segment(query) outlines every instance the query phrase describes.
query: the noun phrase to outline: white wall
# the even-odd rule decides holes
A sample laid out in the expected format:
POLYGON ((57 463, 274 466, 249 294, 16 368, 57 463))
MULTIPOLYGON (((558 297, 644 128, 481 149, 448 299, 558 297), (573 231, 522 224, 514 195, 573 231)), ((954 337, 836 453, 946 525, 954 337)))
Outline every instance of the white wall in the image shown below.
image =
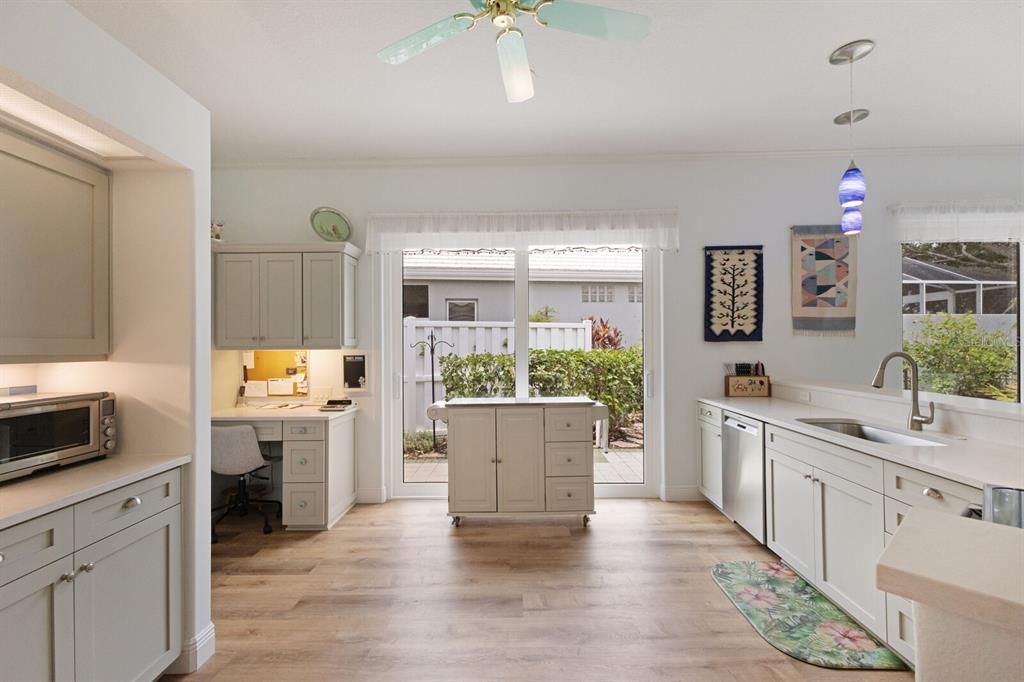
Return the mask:
MULTIPOLYGON (((307 221, 310 209, 327 204, 343 210, 353 223, 356 244, 364 244, 366 215, 372 210, 486 210, 678 207, 681 226, 681 250, 664 255, 665 312, 666 494, 674 499, 696 495, 697 463, 693 448, 692 400, 700 395, 721 395, 721 362, 762 359, 773 376, 866 384, 880 356, 899 345, 901 319, 899 253, 889 231, 885 207, 898 202, 1003 199, 1020 197, 1024 184, 1024 155, 1018 150, 861 154, 857 158, 869 181, 864 232, 860 238, 858 332, 855 338, 794 337, 789 326, 789 226, 839 222, 835 185, 849 161, 842 154, 699 158, 660 163, 549 164, 521 166, 478 166, 335 168, 216 168, 213 183, 213 216, 226 224, 225 239, 241 241, 317 241, 307 221), (764 343, 704 343, 703 339, 703 245, 764 243, 766 279, 764 343), (515 199, 491 192, 496 177, 507 173, 518 178, 515 199)), ((360 488, 380 487, 379 410, 372 406, 360 417, 360 488)), ((365 256, 358 277, 359 300, 370 300, 373 269, 365 256)), ((363 304, 356 321, 362 341, 374 339, 371 311, 363 304)), ((369 361, 379 361, 378 348, 369 349, 369 361)))
POLYGON ((135 171, 131 163, 117 163, 112 183, 112 314, 113 346, 109 362, 39 365, 36 370, 41 389, 102 388, 118 392, 123 408, 121 456, 166 452, 191 453, 194 462, 185 469, 183 492, 185 513, 184 632, 186 651, 177 670, 185 672, 213 652, 210 612, 209 496, 210 300, 208 228, 210 211, 210 136, 209 111, 66 3, 50 2, 0 2, 0 81, 140 151, 155 162, 133 162, 152 171, 135 171))

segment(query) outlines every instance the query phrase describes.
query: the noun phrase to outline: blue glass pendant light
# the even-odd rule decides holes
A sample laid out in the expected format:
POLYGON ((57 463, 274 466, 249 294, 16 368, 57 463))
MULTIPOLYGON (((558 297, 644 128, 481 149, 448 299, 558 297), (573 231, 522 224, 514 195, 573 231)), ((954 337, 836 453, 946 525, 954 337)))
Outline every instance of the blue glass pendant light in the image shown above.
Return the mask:
POLYGON ((843 176, 839 184, 838 196, 841 207, 845 209, 861 206, 864 202, 866 191, 866 184, 864 176, 861 170, 856 165, 852 159, 850 164, 843 176))
POLYGON ((852 159, 853 151, 853 124, 864 120, 871 113, 866 109, 854 109, 853 104, 853 63, 870 53, 874 47, 873 41, 863 39, 846 44, 836 49, 829 57, 829 62, 834 65, 849 65, 850 73, 850 109, 834 118, 834 124, 849 127, 849 144, 851 160, 839 183, 838 194, 839 203, 844 210, 841 223, 843 234, 859 234, 862 227, 862 215, 859 208, 864 202, 866 194, 866 183, 864 174, 852 159))
POLYGON ((863 220, 862 214, 859 208, 855 207, 849 207, 844 210, 841 221, 841 230, 844 235, 855 235, 861 232, 863 220))

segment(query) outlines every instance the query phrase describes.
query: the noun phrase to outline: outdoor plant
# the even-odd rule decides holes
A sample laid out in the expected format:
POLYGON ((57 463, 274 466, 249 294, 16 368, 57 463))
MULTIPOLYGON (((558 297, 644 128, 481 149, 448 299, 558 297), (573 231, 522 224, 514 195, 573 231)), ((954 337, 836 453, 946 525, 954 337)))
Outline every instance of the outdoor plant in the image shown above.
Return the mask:
MULTIPOLYGON (((603 403, 609 407, 611 430, 617 431, 631 424, 632 416, 643 409, 643 358, 641 346, 624 349, 591 351, 529 349, 529 370, 530 392, 534 395, 585 395, 603 403)), ((465 356, 447 355, 440 358, 441 374, 447 398, 513 395, 515 386, 514 355, 482 353, 465 356)))
POLYGON ((592 345, 593 349, 618 349, 622 348, 623 340, 623 333, 621 329, 613 325, 605 318, 596 318, 592 316, 588 318, 592 323, 592 345))
POLYGON ((539 308, 529 315, 529 322, 536 323, 551 323, 556 321, 557 310, 550 306, 546 305, 539 308))
MULTIPOLYGON (((413 453, 418 455, 422 455, 434 452, 432 433, 429 431, 422 431, 420 432, 406 432, 404 435, 404 452, 408 454, 413 453)), ((441 454, 446 453, 447 440, 445 436, 438 436, 438 443, 437 452, 441 454)))
POLYGON ((930 315, 914 324, 919 325, 912 340, 904 341, 904 350, 916 359, 921 369, 921 389, 938 393, 1012 401, 1016 401, 1015 370, 1017 360, 1014 346, 1004 332, 986 330, 979 327, 974 315, 930 315))

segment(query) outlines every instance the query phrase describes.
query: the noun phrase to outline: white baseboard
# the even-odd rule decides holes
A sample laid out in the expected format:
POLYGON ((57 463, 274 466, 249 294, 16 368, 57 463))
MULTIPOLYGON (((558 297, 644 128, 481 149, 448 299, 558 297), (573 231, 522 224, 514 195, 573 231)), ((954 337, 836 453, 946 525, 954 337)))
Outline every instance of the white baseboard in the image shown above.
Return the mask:
POLYGON ((681 485, 667 486, 663 485, 660 489, 660 498, 664 501, 702 501, 705 499, 699 491, 698 486, 694 485, 681 485))
POLYGON ((387 492, 386 487, 382 486, 378 488, 358 488, 357 493, 356 502, 360 504, 372 504, 383 503, 387 501, 387 492))
POLYGON ((181 655, 169 666, 165 673, 172 675, 182 675, 189 674, 197 670, 215 654, 215 625, 211 622, 193 637, 184 642, 181 655))

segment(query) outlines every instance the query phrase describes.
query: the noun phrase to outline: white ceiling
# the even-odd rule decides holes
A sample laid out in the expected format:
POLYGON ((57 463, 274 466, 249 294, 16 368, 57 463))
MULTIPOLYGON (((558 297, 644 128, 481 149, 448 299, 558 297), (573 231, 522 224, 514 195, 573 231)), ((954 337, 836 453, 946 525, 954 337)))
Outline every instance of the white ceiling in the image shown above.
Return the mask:
POLYGON ((848 135, 830 121, 848 106, 847 70, 826 63, 832 48, 863 36, 879 43, 875 52, 856 66, 856 105, 872 109, 872 117, 856 127, 858 146, 868 148, 943 147, 1024 144, 1024 3, 1019 0, 920 0, 768 1, 598 0, 597 4, 643 12, 654 18, 651 36, 639 44, 611 43, 539 27, 527 18, 521 19, 536 83, 536 98, 517 106, 505 103, 494 47, 495 30, 486 23, 398 67, 377 61, 376 50, 440 18, 469 9, 469 0, 145 0, 71 0, 73 5, 212 110, 215 163, 304 162, 559 156, 602 156, 843 149, 848 135))

